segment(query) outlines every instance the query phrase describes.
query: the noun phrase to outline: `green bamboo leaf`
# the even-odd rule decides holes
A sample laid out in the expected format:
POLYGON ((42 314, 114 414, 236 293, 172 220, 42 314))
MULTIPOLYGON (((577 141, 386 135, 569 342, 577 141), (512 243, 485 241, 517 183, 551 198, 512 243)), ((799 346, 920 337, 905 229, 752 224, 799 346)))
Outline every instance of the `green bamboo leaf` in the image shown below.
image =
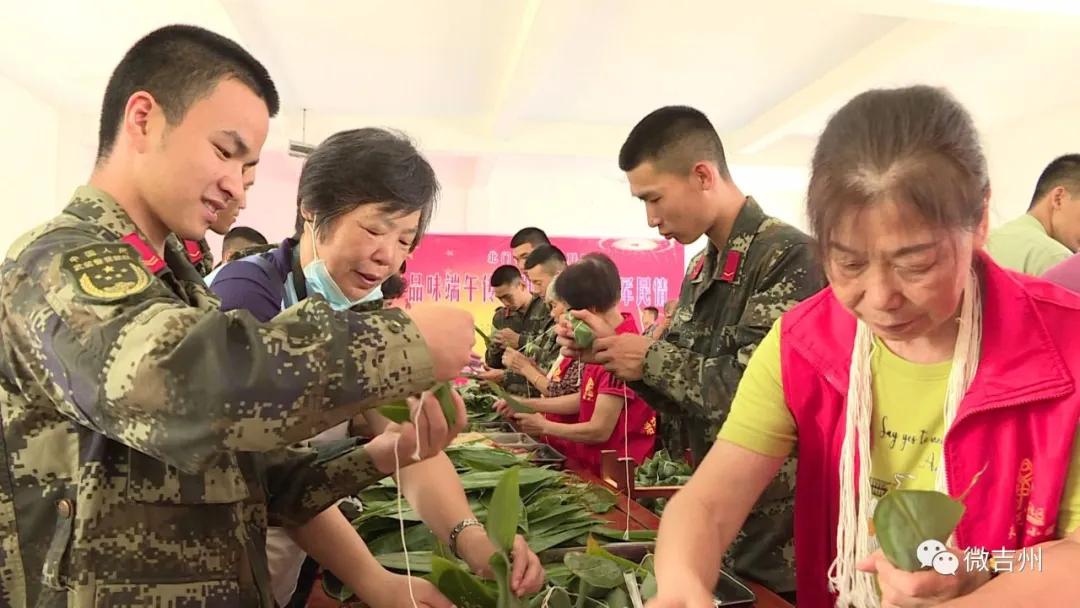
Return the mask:
MULTIPOLYGON (((467 490, 476 489, 490 489, 496 487, 502 472, 476 472, 463 475, 461 479, 467 490)), ((529 467, 520 470, 519 479, 519 485, 524 486, 563 477, 563 473, 549 469, 536 468, 529 467)))
POLYGON ((605 601, 609 608, 631 608, 631 601, 628 593, 621 587, 617 587, 609 592, 605 598, 605 601))
POLYGON ((648 574, 646 570, 637 564, 627 559, 616 556, 605 549, 596 541, 594 536, 589 535, 586 545, 586 555, 601 557, 610 560, 620 567, 623 572, 629 571, 642 574, 648 574))
POLYGON ((383 416, 395 423, 401 424, 410 420, 411 414, 408 404, 403 401, 380 406, 377 411, 383 416))
POLYGON ((936 540, 944 544, 956 527, 964 512, 963 504, 940 492, 917 490, 894 490, 889 492, 879 501, 873 516, 875 534, 885 555, 894 566, 911 573, 922 569, 917 552, 919 545, 928 540, 936 540))
MULTIPOLYGON (((432 553, 429 551, 417 551, 415 552, 409 552, 409 566, 413 574, 426 574, 431 572, 432 568, 432 553)), ((391 553, 393 554, 376 555, 376 560, 385 568, 399 572, 405 572, 406 568, 405 553, 391 553)))
POLYGON ((578 553, 569 553, 564 558, 564 563, 572 573, 592 587, 603 589, 612 589, 622 585, 622 570, 613 562, 605 558, 578 553))
POLYGON ((455 466, 477 471, 502 471, 514 466, 523 464, 523 459, 515 454, 499 449, 482 446, 459 445, 446 447, 445 452, 455 466))
POLYGON ((608 527, 599 527, 593 530, 594 534, 603 538, 611 540, 620 541, 628 540, 634 542, 644 542, 657 540, 657 530, 630 530, 629 539, 626 539, 624 531, 608 527))
POLYGON ((563 496, 555 494, 549 494, 542 496, 533 496, 524 498, 529 515, 534 520, 563 505, 563 496))
POLYGON ((497 548, 506 553, 511 552, 518 525, 518 521, 521 510, 519 487, 519 469, 515 467, 504 472, 496 487, 490 504, 486 527, 488 535, 497 548))
POLYGON ((485 345, 485 348, 490 347, 491 343, 491 338, 477 326, 473 325, 476 332, 482 339, 485 345))
MULTIPOLYGON (((433 550, 436 543, 435 536, 427 526, 421 523, 408 527, 405 534, 407 547, 412 551, 433 550)), ((375 555, 381 554, 398 553, 403 551, 400 530, 396 525, 392 530, 386 532, 368 543, 368 549, 375 555)))
POLYGON ((535 554, 556 547, 563 543, 574 539, 590 531, 595 527, 594 523, 579 524, 560 531, 555 531, 543 534, 538 534, 534 531, 528 540, 528 544, 535 554))
POLYGON ((567 587, 572 583, 573 575, 562 561, 555 564, 544 564, 546 578, 552 585, 567 587))
POLYGON ((495 576, 498 588, 497 608, 523 608, 523 602, 512 592, 510 577, 510 564, 505 554, 496 551, 491 557, 489 561, 493 572, 495 576))
POLYGON ((432 391, 439 403, 445 418, 449 426, 454 426, 457 421, 457 413, 455 403, 452 395, 454 391, 449 382, 442 382, 435 386, 432 391))
POLYGON ((658 591, 657 582, 655 576, 651 573, 645 577, 640 589, 643 601, 646 601, 655 597, 658 591))
POLYGON ((432 581, 443 595, 459 608, 495 608, 498 604, 496 594, 488 587, 479 581, 475 576, 461 568, 457 563, 438 557, 432 557, 432 581))
POLYGON ((535 410, 524 404, 504 390, 503 388, 494 382, 488 381, 487 384, 498 397, 506 401, 507 405, 516 413, 535 413, 535 410))
POLYGON ((593 331, 583 320, 575 319, 572 325, 573 327, 574 338, 577 345, 583 349, 587 349, 591 347, 595 338, 593 331))
POLYGON ((572 504, 569 505, 564 505, 533 515, 529 523, 535 527, 542 523, 556 518, 560 518, 572 513, 582 513, 582 505, 572 504))
POLYGON ((322 584, 324 593, 329 597, 341 603, 345 603, 352 599, 354 593, 330 571, 323 571, 322 584))
POLYGON ((571 608, 571 604, 568 592, 562 588, 555 588, 548 599, 548 608, 571 608))
POLYGON ((610 511, 615 505, 617 501, 616 495, 610 491, 602 487, 589 484, 584 490, 582 497, 590 511, 601 514, 610 511))
POLYGON ((456 559, 453 555, 448 546, 436 538, 432 551, 433 557, 433 572, 434 570, 434 558, 440 558, 444 560, 453 561, 456 559))

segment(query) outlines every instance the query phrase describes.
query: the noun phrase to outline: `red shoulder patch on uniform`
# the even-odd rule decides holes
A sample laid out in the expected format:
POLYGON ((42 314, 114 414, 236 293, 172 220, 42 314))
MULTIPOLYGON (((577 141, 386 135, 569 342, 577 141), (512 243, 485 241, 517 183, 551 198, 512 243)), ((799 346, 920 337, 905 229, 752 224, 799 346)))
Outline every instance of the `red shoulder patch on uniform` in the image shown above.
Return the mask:
POLYGON ((193 265, 196 264, 202 260, 204 256, 200 245, 198 241, 188 240, 184 240, 184 244, 188 259, 193 265))
POLYGON ((158 256, 151 246, 147 243, 136 233, 132 232, 122 237, 121 241, 133 246, 139 254, 144 265, 151 273, 155 274, 166 267, 166 262, 159 256, 158 256))
POLYGON ((738 251, 733 250, 728 252, 723 270, 721 276, 721 281, 730 282, 734 281, 741 259, 742 254, 738 251))
POLYGON ((702 270, 704 263, 704 256, 702 255, 698 257, 698 258, 690 274, 691 281, 698 278, 702 270))

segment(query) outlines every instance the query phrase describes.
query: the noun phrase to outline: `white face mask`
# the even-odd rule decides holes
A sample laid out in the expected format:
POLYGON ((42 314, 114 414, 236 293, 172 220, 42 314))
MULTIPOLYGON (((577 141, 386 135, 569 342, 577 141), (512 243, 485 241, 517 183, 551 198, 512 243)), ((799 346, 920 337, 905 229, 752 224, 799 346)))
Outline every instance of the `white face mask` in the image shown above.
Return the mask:
POLYGON ((313 255, 314 259, 303 268, 307 288, 310 293, 318 293, 327 301, 334 310, 346 310, 358 304, 369 302, 382 299, 383 295, 381 285, 378 286, 362 298, 351 300, 346 296, 331 275, 324 262, 318 255, 314 225, 316 220, 313 218, 312 222, 306 223, 310 228, 313 255))

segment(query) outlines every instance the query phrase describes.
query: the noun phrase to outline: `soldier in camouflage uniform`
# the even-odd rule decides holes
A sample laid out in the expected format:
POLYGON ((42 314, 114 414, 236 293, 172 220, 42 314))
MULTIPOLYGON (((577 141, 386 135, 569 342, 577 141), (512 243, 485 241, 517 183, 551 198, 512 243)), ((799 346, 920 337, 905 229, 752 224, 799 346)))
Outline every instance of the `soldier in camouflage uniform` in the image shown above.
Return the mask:
MULTIPOLYGON (((536 295, 546 297, 555 279, 567 266, 566 259, 562 251, 553 245, 541 245, 533 250, 522 265, 536 295)), ((523 353, 533 360, 536 366, 546 374, 558 358, 560 351, 555 332, 554 319, 550 319, 541 332, 533 336, 530 341, 533 346, 532 351, 523 353)), ((548 310, 550 318, 550 304, 548 310)))
MULTIPOLYGON (((622 378, 660 414, 662 439, 670 454, 682 454, 688 447, 700 463, 730 411, 731 402, 751 353, 783 312, 824 287, 823 275, 813 253, 811 239, 799 230, 765 214, 753 198, 743 195, 731 180, 720 140, 707 117, 692 108, 670 107, 651 113, 634 128, 620 152, 620 167, 627 172, 633 194, 645 202, 649 223, 666 236, 688 245, 706 234, 709 245, 690 262, 674 316, 662 340, 632 335, 605 337, 611 329, 596 326, 597 338, 591 357, 622 378)), ((793 529, 795 461, 792 457, 762 496, 724 559, 728 568, 781 594, 795 591, 793 529)))
MULTIPOLYGON (((398 310, 362 314, 333 310, 323 298, 310 299, 264 324, 246 314, 224 313, 171 233, 194 240, 202 236, 220 203, 204 197, 237 197, 243 167, 256 161, 278 101, 272 83, 261 66, 235 43, 199 28, 175 25, 150 34, 129 51, 111 79, 104 103, 100 159, 89 186, 79 188, 63 213, 17 240, 0 269, 0 445, 4 471, 0 475, 0 606, 68 606, 117 605, 271 606, 263 537, 269 522, 299 529, 316 514, 393 470, 394 455, 406 457, 416 444, 413 433, 385 434, 365 447, 350 439, 320 448, 293 444, 375 405, 415 393, 455 374, 468 359, 473 333, 468 315, 448 307, 410 318, 398 310)), ((436 401, 426 400, 423 415, 446 428, 436 401)), ((437 432, 422 454, 431 456, 451 434, 437 432)))
POLYGON ((542 334, 552 322, 549 310, 541 297, 530 293, 525 285, 517 268, 509 265, 497 267, 491 276, 491 286, 495 289, 496 297, 505 304, 496 313, 493 322, 492 342, 487 349, 486 358, 488 365, 494 369, 481 374, 482 378, 499 382, 508 391, 514 394, 530 396, 534 391, 522 375, 504 370, 503 353, 508 348, 521 352, 535 352, 535 345, 530 342, 542 334))
MULTIPOLYGON (((240 211, 246 208, 246 192, 253 185, 255 177, 255 166, 243 172, 243 191, 234 198, 226 202, 225 208, 219 211, 215 219, 210 225, 210 230, 216 234, 225 237, 237 219, 240 211)), ((199 239, 182 239, 182 245, 189 261, 203 277, 208 277, 215 268, 214 257, 208 242, 204 237, 199 239)), ((229 260, 221 260, 222 264, 229 260)))

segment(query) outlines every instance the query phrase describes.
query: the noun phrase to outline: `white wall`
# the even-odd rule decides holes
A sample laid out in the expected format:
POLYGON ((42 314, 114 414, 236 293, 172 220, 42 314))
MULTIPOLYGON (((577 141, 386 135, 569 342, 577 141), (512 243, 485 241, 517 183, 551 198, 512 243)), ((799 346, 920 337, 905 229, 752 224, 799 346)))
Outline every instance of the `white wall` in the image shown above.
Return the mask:
POLYGON ((3 168, 3 220, 0 224, 0 251, 4 252, 21 233, 54 215, 64 204, 56 195, 58 116, 52 106, 37 98, 20 85, 0 75, 0 164, 3 168))
MULTIPOLYGON (((494 159, 428 154, 442 184, 442 195, 431 231, 447 233, 512 233, 525 225, 537 225, 557 236, 655 236, 655 231, 647 227, 641 203, 629 195, 624 176, 611 161, 588 158, 503 155, 494 159)), ((4 179, 7 194, 3 200, 5 221, 0 224, 0 248, 4 249, 20 234, 59 211, 75 187, 85 182, 92 168, 96 144, 97 116, 56 109, 15 83, 0 76, 0 136, 5 143, 3 155, 4 179)), ((1052 112, 1030 117, 982 134, 991 173, 993 193, 990 219, 995 226, 1025 211, 1036 178, 1046 163, 1059 154, 1080 151, 1080 108, 1066 106, 1052 112)), ((273 136, 266 145, 256 184, 249 194, 249 205, 238 223, 259 229, 274 241, 291 233, 300 160, 284 154, 287 138, 273 136)), ((806 167, 733 166, 732 175, 743 191, 754 196, 767 211, 805 230, 804 204, 807 175, 806 167)), ((688 258, 704 246, 704 239, 686 249, 688 258)), ((220 251, 220 239, 210 237, 215 253, 220 251)))
POLYGON ((1068 105, 1051 112, 1028 116, 1019 121, 984 134, 983 141, 990 172, 992 193, 991 214, 991 224, 995 226, 1027 211, 1037 179, 1047 164, 1058 156, 1069 153, 1080 153, 1080 106, 1068 105))
POLYGON ((93 169, 97 148, 98 116, 93 114, 84 114, 61 108, 58 114, 57 166, 55 180, 56 197, 64 204, 75 188, 87 182, 93 169))

